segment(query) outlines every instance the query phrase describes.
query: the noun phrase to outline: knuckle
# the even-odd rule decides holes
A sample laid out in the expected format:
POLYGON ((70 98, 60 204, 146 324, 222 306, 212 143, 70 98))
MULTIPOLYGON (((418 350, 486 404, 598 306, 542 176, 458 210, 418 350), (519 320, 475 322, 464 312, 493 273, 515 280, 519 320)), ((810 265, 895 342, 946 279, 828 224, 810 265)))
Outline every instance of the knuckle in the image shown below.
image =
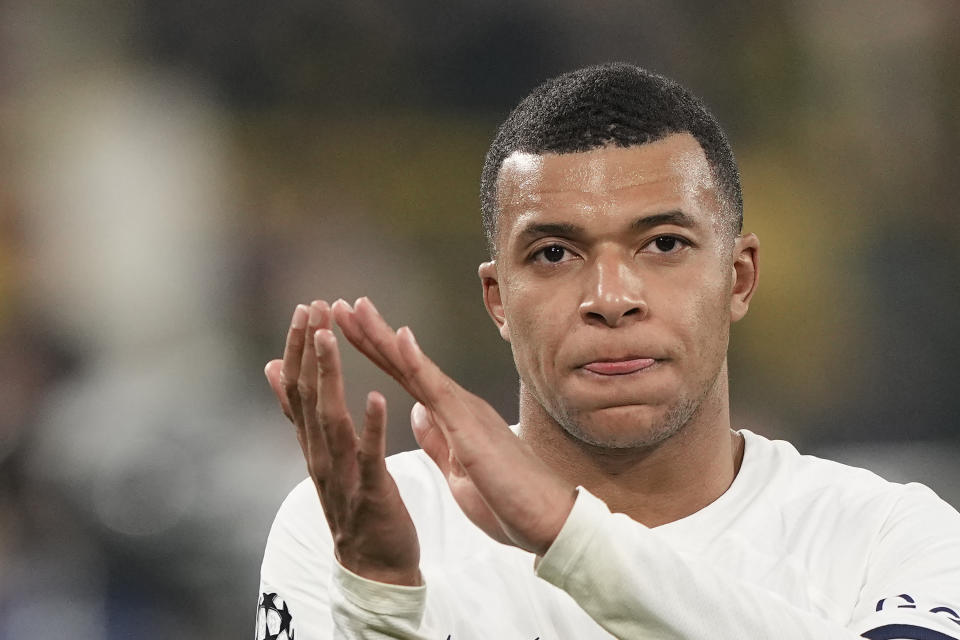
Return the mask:
POLYGON ((331 437, 328 444, 331 457, 340 464, 351 454, 353 448, 352 443, 344 438, 338 437, 331 437))
POLYGON ((352 429, 351 421, 348 413, 342 409, 331 409, 323 411, 322 420, 324 426, 333 427, 344 427, 348 426, 352 429))
POLYGON ((397 378, 401 383, 408 384, 415 384, 423 382, 422 371, 419 367, 419 365, 413 365, 405 369, 401 369, 397 370, 398 375, 397 378))
POLYGON ((378 463, 380 457, 377 453, 368 451, 361 448, 356 451, 357 462, 362 467, 369 467, 378 463))
POLYGON ((414 361, 416 362, 409 363, 407 367, 410 375, 413 377, 417 377, 423 374, 424 370, 423 363, 418 361, 414 361))
POLYGON ((308 382, 300 380, 294 387, 296 391, 300 397, 306 399, 310 399, 314 397, 317 391, 308 382))
POLYGON ((438 396, 445 398, 454 398, 457 394, 457 388, 453 381, 446 377, 438 386, 437 391, 438 396))

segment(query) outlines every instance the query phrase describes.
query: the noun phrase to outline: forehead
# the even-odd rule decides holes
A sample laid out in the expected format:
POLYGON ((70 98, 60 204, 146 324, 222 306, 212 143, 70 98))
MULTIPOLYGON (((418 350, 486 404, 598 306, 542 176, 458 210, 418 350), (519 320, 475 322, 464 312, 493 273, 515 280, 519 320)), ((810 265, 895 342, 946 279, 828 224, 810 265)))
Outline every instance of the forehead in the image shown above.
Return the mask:
POLYGON ((505 159, 498 178, 499 225, 501 239, 519 219, 537 215, 554 215, 619 211, 626 209, 632 214, 680 210, 693 216, 714 218, 719 210, 717 192, 706 156, 694 137, 685 133, 670 135, 658 141, 624 148, 604 147, 585 152, 561 154, 535 154, 516 152, 505 159))

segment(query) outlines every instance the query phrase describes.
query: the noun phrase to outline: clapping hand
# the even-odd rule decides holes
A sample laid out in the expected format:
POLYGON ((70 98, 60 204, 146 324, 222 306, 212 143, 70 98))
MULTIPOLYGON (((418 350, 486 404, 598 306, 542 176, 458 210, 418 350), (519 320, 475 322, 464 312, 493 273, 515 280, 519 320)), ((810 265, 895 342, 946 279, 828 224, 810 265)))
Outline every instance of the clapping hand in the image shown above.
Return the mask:
POLYGON ((394 481, 385 467, 386 404, 382 395, 372 391, 367 398, 363 429, 358 438, 344 399, 343 382, 337 339, 331 330, 331 311, 326 302, 316 300, 309 308, 300 304, 295 311, 287 337, 283 359, 269 362, 264 371, 286 417, 296 426, 296 434, 330 528, 338 561, 349 570, 371 580, 406 585, 420 585, 419 563, 420 551, 416 531, 394 481))
POLYGON ((488 403, 459 386, 422 353, 409 327, 394 332, 367 298, 360 298, 353 308, 341 299, 330 309, 323 301, 312 304, 307 323, 302 306, 295 313, 283 360, 270 361, 266 375, 286 414, 296 426, 298 438, 333 533, 338 560, 348 568, 370 579, 413 585, 420 550, 413 525, 384 463, 385 403, 380 394, 369 394, 364 430, 357 438, 343 400, 343 384, 336 341, 330 329, 331 314, 349 342, 381 369, 394 378, 417 400, 410 415, 415 439, 442 471, 458 504, 471 521, 494 539, 542 556, 557 536, 575 500, 575 488, 560 478, 521 441, 488 403))

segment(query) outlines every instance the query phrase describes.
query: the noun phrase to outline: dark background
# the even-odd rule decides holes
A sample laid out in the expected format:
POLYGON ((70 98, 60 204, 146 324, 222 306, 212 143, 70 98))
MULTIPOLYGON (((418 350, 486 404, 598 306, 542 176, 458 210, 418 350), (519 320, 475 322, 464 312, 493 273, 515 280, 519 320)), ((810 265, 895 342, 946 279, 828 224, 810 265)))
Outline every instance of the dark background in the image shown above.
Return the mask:
MULTIPOLYGON (((305 471, 291 429, 277 411, 260 372, 267 359, 277 356, 295 303, 370 295, 394 325, 411 324, 424 347, 450 374, 515 419, 516 373, 481 304, 475 266, 485 258, 477 194, 482 157, 498 123, 527 91, 545 78, 583 64, 625 59, 674 77, 705 98, 727 129, 743 172, 746 229, 761 236, 761 287, 748 317, 734 328, 731 362, 734 425, 793 441, 801 450, 862 464, 898 481, 923 480, 954 504, 960 504, 960 391, 958 387, 960 288, 957 145, 960 140, 960 4, 952 0, 752 1, 467 2, 144 0, 121 2, 10 0, 0 6, 0 638, 252 638, 261 552, 276 507, 305 471)), ((390 449, 413 448, 406 417, 411 400, 353 353, 345 355, 351 404, 358 408, 368 388, 381 388, 391 405, 390 449)))

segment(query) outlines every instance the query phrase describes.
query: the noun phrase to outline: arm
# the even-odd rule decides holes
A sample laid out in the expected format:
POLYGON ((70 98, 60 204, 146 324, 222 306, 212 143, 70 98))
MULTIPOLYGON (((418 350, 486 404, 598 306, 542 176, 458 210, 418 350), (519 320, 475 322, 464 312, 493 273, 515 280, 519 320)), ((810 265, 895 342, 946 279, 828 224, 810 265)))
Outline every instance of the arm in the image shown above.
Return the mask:
MULTIPOLYGON (((404 587, 391 584, 386 590, 373 593, 368 585, 386 587, 385 583, 370 582, 342 567, 335 559, 332 536, 326 526, 315 526, 325 519, 313 483, 309 479, 293 489, 280 508, 269 535, 261 569, 257 640, 267 637, 287 628, 304 640, 331 638, 381 639, 386 638, 420 638, 416 631, 420 623, 425 599, 425 587, 404 587), (264 628, 270 611, 275 613, 268 634, 264 628), (363 599, 369 595, 370 604, 363 599)), ((281 634, 279 640, 288 637, 281 634)))
POLYGON ((317 628, 300 627, 297 635, 323 637, 328 622, 323 612, 329 606, 335 629, 334 637, 355 639, 418 638, 425 596, 419 573, 419 544, 416 531, 384 460, 386 415, 385 400, 377 393, 368 394, 363 431, 358 438, 345 405, 338 347, 331 329, 331 311, 324 301, 316 301, 308 308, 299 304, 291 322, 283 359, 270 362, 264 370, 286 416, 293 422, 314 488, 318 496, 330 535, 317 537, 308 529, 322 525, 313 519, 304 524, 295 514, 282 508, 270 536, 264 562, 260 614, 268 613, 274 587, 292 573, 300 583, 285 585, 287 595, 306 595, 312 602, 305 607, 317 628), (371 594, 372 581, 396 585, 386 594, 371 594))
MULTIPOLYGON (((946 543, 938 549, 928 546, 914 558, 901 557, 907 563, 881 580, 880 584, 865 584, 862 602, 848 627, 822 620, 764 589, 681 556, 646 528, 622 514, 611 514, 603 502, 581 489, 575 506, 561 532, 537 566, 537 575, 569 593, 592 617, 618 638, 641 637, 652 632, 659 638, 731 640, 745 638, 812 639, 846 639, 862 637, 890 640, 946 640, 960 638, 960 624, 951 621, 946 611, 932 611, 943 601, 931 600, 929 606, 913 609, 897 608, 903 600, 877 610, 876 593, 899 594, 908 589, 918 594, 937 590, 941 597, 960 598, 960 517, 952 517, 949 509, 927 502, 923 519, 908 526, 916 535, 924 531, 946 543)), ((890 539, 877 550, 876 563, 883 563, 899 551, 890 539)), ((904 529, 902 518, 896 526, 904 529)), ((911 535, 905 529, 898 535, 911 535)))
MULTIPOLYGON (((413 415, 414 434, 424 449, 444 473, 455 499, 470 519, 494 538, 544 557, 538 574, 568 592, 598 623, 619 638, 643 637, 653 631, 666 638, 709 638, 848 639, 860 637, 919 640, 929 637, 942 640, 956 636, 907 636, 908 630, 877 631, 877 618, 859 618, 852 629, 802 611, 771 592, 687 561, 655 538, 644 526, 621 514, 611 514, 603 503, 582 491, 578 497, 515 436, 491 407, 450 380, 421 352, 408 328, 393 332, 368 301, 362 298, 352 310, 344 306, 337 310, 337 320, 347 338, 370 359, 396 379, 420 402, 413 415)), ((952 571, 944 574, 945 585, 960 582, 955 562, 952 571)), ((899 618, 886 614, 880 625, 895 624, 899 618)))

